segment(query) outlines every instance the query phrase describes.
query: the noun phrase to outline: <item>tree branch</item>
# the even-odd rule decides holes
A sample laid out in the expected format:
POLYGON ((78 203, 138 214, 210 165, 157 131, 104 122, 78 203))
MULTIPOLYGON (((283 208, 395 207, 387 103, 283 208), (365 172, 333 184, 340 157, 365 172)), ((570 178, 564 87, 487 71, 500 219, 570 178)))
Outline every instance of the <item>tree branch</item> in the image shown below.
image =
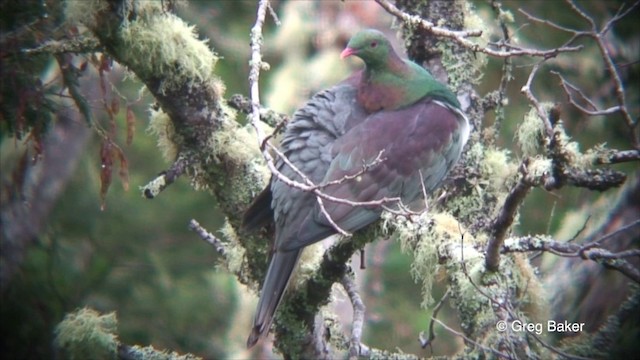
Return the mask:
MULTIPOLYGON (((626 257, 640 257, 640 249, 634 249, 613 253, 605 249, 591 245, 581 245, 573 243, 561 242, 550 240, 545 236, 524 236, 526 237, 511 238, 506 241, 500 249, 500 253, 540 251, 546 251, 562 257, 580 257, 586 260, 591 260, 601 264, 606 267, 616 270, 620 272, 635 282, 640 284, 640 270, 635 267, 625 260, 626 257)), ((632 226, 637 226, 640 222, 635 222, 632 226)))
POLYGON ((355 284, 353 274, 346 274, 341 278, 341 283, 344 289, 347 293, 352 303, 353 310, 352 333, 349 348, 349 359, 356 359, 361 353, 361 345, 362 331, 364 324, 365 306, 359 294, 355 284))
POLYGON ((501 248, 506 236, 508 230, 511 226, 516 215, 518 208, 531 188, 531 184, 526 179, 526 168, 523 161, 521 168, 522 176, 509 193, 506 198, 499 214, 493 222, 491 226, 491 236, 486 248, 486 252, 485 267, 490 271, 497 271, 499 267, 500 261, 499 257, 501 248))
POLYGON ((561 53, 570 52, 576 52, 582 50, 583 46, 565 46, 549 50, 541 50, 512 47, 508 50, 496 50, 484 47, 467 39, 470 37, 477 37, 482 34, 482 30, 454 31, 439 27, 432 23, 417 16, 408 14, 400 10, 394 5, 387 0, 374 0, 388 12, 404 22, 409 24, 416 25, 429 32, 435 36, 448 39, 473 52, 480 52, 494 57, 505 58, 519 56, 524 56, 541 57, 546 59, 554 57, 561 53))

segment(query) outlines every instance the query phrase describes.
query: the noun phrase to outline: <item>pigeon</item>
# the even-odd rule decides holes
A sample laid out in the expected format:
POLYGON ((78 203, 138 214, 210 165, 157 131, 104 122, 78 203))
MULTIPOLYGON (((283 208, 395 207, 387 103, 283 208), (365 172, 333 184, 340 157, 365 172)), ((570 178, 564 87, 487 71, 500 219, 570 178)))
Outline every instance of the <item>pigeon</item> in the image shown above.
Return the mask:
POLYGON ((315 194, 289 185, 274 175, 267 188, 257 196, 244 215, 243 228, 256 230, 270 223, 275 224, 275 241, 247 346, 252 347, 269 329, 304 247, 343 231, 354 232, 378 220, 385 208, 397 208, 423 200, 425 192, 432 193, 459 159, 470 132, 469 124, 454 93, 419 65, 398 55, 382 32, 371 28, 355 33, 341 54, 341 58, 353 56, 364 61, 364 68, 332 87, 317 93, 292 115, 292 119, 286 127, 279 149, 286 159, 277 158, 276 166, 281 175, 300 183, 312 182, 321 192, 338 201, 324 198, 321 206, 315 194))

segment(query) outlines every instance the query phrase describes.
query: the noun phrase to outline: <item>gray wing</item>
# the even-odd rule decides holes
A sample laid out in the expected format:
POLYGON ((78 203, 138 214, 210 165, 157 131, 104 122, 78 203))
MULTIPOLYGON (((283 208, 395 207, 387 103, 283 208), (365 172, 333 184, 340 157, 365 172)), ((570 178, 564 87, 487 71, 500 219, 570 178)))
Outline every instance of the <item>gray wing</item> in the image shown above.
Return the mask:
MULTIPOLYGON (((336 140, 340 138, 351 128, 363 121, 367 117, 362 108, 356 104, 356 88, 347 82, 316 94, 307 104, 296 112, 282 139, 280 149, 290 162, 316 184, 321 183, 325 177, 333 159, 332 148, 336 140)), ((306 217, 313 212, 317 201, 313 194, 293 188, 274 177, 271 184, 272 204, 276 226, 276 248, 281 248, 287 241, 295 241, 290 238, 297 233, 300 226, 306 217)), ((289 166, 282 159, 278 159, 276 165, 280 172, 289 178, 299 182, 304 182, 302 178, 289 166)))
MULTIPOLYGON (((360 202, 399 197, 405 206, 422 197, 422 184, 429 193, 436 188, 457 161, 468 136, 468 121, 461 112, 440 102, 427 98, 409 107, 397 110, 374 113, 365 120, 351 129, 333 144, 332 161, 323 182, 328 182, 343 179, 361 171, 363 164, 370 164, 382 152, 383 162, 353 179, 326 187, 323 191, 333 197, 360 202)), ((366 207, 346 205, 325 200, 325 207, 334 222, 346 231, 356 231, 376 220, 382 211, 379 206, 366 207)), ((319 205, 314 204, 314 211, 306 216, 296 235, 281 249, 288 250, 304 246, 336 233, 321 211, 319 205)), ((391 207, 395 204, 386 204, 391 207)))

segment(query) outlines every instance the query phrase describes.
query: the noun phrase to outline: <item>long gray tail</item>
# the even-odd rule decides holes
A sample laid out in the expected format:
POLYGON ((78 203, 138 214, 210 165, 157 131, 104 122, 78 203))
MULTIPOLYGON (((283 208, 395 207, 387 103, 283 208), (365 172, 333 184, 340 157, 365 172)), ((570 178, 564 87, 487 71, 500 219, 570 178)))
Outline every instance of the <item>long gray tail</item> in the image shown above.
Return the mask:
POLYGON ((247 347, 250 348, 256 344, 259 339, 267 333, 273 320, 273 316, 281 300, 290 279, 293 271, 302 251, 302 249, 285 252, 276 251, 271 260, 263 286, 256 313, 252 330, 247 341, 247 347))

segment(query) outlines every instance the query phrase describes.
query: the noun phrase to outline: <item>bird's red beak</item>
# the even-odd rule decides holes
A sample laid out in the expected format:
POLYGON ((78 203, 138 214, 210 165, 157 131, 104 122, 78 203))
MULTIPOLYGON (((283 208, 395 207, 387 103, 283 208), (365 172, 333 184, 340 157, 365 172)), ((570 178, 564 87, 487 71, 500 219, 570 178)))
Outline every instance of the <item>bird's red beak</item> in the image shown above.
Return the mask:
POLYGON ((343 59, 354 54, 355 54, 356 51, 354 49, 347 47, 342 51, 340 55, 341 59, 343 59))

